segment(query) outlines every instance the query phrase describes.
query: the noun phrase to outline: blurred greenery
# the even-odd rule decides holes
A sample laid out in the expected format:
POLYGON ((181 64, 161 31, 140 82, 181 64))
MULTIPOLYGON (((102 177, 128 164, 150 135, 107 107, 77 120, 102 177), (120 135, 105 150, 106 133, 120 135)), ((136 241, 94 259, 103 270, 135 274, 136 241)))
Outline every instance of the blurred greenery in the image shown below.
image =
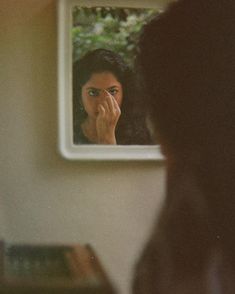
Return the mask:
POLYGON ((120 54, 129 65, 133 64, 136 55, 138 51, 138 41, 143 25, 152 19, 152 17, 158 13, 158 11, 153 9, 118 8, 104 7, 84 8, 75 6, 73 9, 73 26, 72 30, 73 52, 73 59, 74 61, 81 58, 86 52, 99 48, 103 48, 115 51, 120 54))

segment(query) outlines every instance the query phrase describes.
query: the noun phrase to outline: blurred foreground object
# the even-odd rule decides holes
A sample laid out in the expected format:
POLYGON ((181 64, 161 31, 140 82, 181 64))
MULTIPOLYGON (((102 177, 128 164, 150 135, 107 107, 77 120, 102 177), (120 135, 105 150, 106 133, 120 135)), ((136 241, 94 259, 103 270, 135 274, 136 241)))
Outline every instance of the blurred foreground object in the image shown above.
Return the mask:
POLYGON ((115 293, 109 281, 107 276, 93 250, 89 245, 83 246, 78 244, 74 245, 31 245, 25 244, 21 245, 9 244, 2 241, 0 248, 0 293, 32 293, 39 294, 59 293, 100 294, 111 294, 115 293))

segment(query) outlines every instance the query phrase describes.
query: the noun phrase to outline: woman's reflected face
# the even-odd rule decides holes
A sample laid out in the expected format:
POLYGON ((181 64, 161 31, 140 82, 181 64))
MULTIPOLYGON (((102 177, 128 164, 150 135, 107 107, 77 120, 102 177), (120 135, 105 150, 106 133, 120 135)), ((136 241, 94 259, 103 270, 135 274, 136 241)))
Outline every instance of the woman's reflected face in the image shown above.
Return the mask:
POLYGON ((106 72, 93 73, 88 81, 83 85, 82 90, 82 101, 83 105, 88 117, 95 119, 99 113, 98 110, 99 105, 103 103, 108 93, 112 95, 120 108, 122 103, 123 97, 123 91, 121 83, 117 79, 114 74, 108 71, 104 71, 106 72))

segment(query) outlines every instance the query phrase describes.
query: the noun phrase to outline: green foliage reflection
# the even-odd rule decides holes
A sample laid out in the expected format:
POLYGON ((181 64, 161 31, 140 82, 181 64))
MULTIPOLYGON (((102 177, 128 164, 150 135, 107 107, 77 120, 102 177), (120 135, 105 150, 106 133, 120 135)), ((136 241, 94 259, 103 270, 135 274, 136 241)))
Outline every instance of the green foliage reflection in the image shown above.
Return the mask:
POLYGON ((152 17, 158 13, 156 10, 152 9, 118 8, 102 7, 85 8, 74 7, 73 12, 73 26, 72 30, 73 50, 73 60, 80 58, 88 51, 100 48, 112 50, 118 53, 125 59, 128 64, 132 65, 139 48, 137 45, 141 30, 144 24, 151 20, 152 17))

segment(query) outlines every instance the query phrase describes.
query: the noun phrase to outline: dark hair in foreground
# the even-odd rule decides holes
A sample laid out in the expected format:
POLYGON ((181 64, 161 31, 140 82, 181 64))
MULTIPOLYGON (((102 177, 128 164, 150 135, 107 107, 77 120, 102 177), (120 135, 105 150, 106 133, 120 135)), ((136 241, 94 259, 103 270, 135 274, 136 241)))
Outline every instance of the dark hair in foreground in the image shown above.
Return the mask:
POLYGON ((168 175, 167 184, 167 197, 156 229, 144 252, 141 260, 138 265, 134 289, 134 293, 231 293, 235 293, 235 183, 234 179, 235 169, 235 2, 231 0, 182 0, 174 3, 161 15, 145 27, 140 44, 139 66, 144 76, 149 99, 146 104, 154 125, 160 136, 162 145, 166 155, 168 175))
POLYGON ((140 108, 135 107, 136 103, 139 103, 138 92, 137 85, 132 71, 125 62, 120 55, 112 51, 105 49, 98 49, 89 52, 83 57, 74 63, 73 68, 73 114, 74 136, 74 140, 76 144, 76 135, 81 123, 83 122, 87 115, 82 105, 81 92, 82 86, 89 80, 93 73, 111 72, 121 84, 123 89, 123 100, 121 108, 121 116, 118 122, 116 135, 118 144, 149 144, 149 135, 145 128, 145 119, 144 114, 139 112, 140 108))

